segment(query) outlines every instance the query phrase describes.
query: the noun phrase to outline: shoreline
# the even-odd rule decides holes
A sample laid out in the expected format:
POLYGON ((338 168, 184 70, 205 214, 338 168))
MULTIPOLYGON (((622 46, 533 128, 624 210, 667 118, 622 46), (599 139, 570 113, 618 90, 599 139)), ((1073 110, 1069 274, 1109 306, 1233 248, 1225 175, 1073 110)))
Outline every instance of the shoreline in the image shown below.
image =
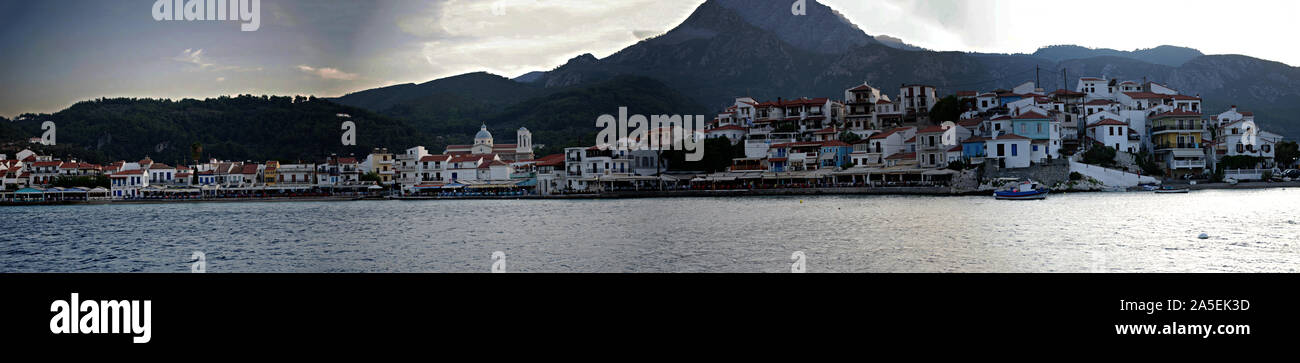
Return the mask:
MULTIPOLYGON (((843 188, 761 189, 725 190, 632 191, 579 194, 455 197, 421 196, 386 197, 300 197, 229 199, 136 200, 110 201, 106 200, 84 201, 60 201, 27 203, 13 202, 0 203, 0 207, 7 206, 97 205, 133 205, 156 204, 205 203, 252 203, 265 202, 278 203, 301 202, 335 202, 391 200, 402 201, 453 200, 571 200, 679 198, 788 196, 887 195, 949 197, 966 196, 989 196, 992 191, 959 191, 949 187, 849 187, 843 188)), ((1163 185, 1187 188, 1191 190, 1246 190, 1300 187, 1300 181, 1286 182, 1251 182, 1234 185, 1223 183, 1195 184, 1172 182, 1163 185)), ((1099 190, 1066 190, 1051 192, 1055 194, 1108 192, 1099 190)), ((1141 193, 1146 191, 1126 191, 1141 193)))

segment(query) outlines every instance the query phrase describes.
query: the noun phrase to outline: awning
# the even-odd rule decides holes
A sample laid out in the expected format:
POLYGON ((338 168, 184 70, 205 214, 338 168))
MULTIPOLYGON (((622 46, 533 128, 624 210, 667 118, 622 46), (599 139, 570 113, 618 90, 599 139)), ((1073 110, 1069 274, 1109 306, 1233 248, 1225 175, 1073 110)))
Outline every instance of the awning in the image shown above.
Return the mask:
POLYGON ((935 170, 929 170, 921 173, 927 176, 948 175, 954 175, 958 173, 957 171, 949 169, 939 169, 935 170))
POLYGON ((536 186, 537 184, 537 180, 535 179, 527 179, 514 184, 516 185, 514 186, 525 187, 529 187, 536 186))
POLYGON ((1204 153, 1200 151, 1188 150, 1174 150, 1172 154, 1176 157, 1187 158, 1201 158, 1206 157, 1204 153))
POLYGON ((470 185, 466 186, 467 188, 476 189, 499 188, 512 188, 516 186, 515 184, 478 184, 476 185, 470 185))

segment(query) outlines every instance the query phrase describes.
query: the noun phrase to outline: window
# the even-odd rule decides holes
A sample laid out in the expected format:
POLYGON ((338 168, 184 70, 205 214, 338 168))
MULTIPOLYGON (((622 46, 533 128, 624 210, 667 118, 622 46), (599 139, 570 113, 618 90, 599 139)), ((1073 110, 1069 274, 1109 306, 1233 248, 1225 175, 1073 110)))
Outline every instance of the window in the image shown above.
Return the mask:
POLYGON ((1261 150, 1264 152, 1270 152, 1271 149, 1270 145, 1265 144, 1267 145, 1261 145, 1261 150))
POLYGON ((1012 144, 1011 147, 1011 156, 1017 156, 1018 154, 1018 145, 1016 144, 1012 144))
POLYGON ((1244 153, 1244 145, 1240 144, 1238 144, 1236 148, 1237 149, 1237 153, 1244 153))

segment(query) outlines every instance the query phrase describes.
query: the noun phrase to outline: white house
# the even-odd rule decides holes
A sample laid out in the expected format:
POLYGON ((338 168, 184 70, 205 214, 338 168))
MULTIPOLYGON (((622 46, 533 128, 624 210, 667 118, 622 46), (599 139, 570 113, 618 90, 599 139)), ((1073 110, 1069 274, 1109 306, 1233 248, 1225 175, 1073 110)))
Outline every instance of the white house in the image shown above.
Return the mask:
MULTIPOLYGON (((1031 166, 1031 139, 1023 136, 1012 134, 996 135, 989 138, 977 138, 985 143, 986 159, 991 159, 998 160, 999 167, 1004 168, 1023 168, 1031 166)), ((966 141, 976 140, 975 137, 966 141)))
POLYGON ((1086 136, 1093 141, 1122 152, 1136 153, 1138 151, 1136 143, 1131 143, 1129 137, 1130 131, 1130 125, 1126 122, 1121 121, 1109 118, 1105 118, 1088 124, 1086 127, 1086 136))
POLYGON ((147 187, 149 184, 148 176, 145 170, 139 169, 130 169, 113 173, 110 177, 111 194, 113 199, 125 199, 141 197, 141 189, 147 187))
POLYGON ((914 127, 903 127, 891 129, 871 136, 866 140, 867 147, 865 152, 855 151, 849 155, 857 165, 877 165, 884 164, 884 157, 905 152, 909 152, 907 141, 915 137, 917 129, 914 127))
POLYGON ((1115 91, 1106 79, 1093 77, 1084 77, 1079 79, 1075 91, 1087 94, 1086 98, 1090 100, 1099 99, 1112 99, 1115 91))
POLYGON ((726 138, 734 145, 740 142, 748 133, 748 128, 747 128, 732 124, 716 127, 706 130, 706 138, 726 138))

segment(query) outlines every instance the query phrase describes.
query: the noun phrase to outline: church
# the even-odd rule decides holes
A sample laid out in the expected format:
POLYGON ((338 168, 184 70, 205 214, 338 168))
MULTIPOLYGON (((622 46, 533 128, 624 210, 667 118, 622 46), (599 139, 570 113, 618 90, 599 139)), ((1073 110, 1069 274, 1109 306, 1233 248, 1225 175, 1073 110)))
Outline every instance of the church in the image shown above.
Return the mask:
POLYGON ((443 154, 455 156, 468 155, 495 155, 502 161, 511 162, 535 159, 530 131, 523 127, 518 129, 516 135, 516 143, 510 144, 494 144, 494 138, 485 125, 482 125, 480 131, 476 134, 472 145, 448 145, 443 154))

